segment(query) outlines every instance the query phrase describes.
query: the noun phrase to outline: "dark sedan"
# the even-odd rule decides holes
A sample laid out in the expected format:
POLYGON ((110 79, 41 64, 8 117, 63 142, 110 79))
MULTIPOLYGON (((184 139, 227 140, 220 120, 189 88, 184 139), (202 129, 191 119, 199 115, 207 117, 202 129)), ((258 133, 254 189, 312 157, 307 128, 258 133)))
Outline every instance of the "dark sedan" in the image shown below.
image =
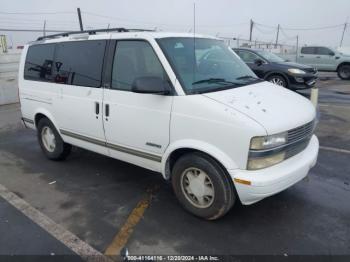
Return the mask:
POLYGON ((317 78, 317 71, 315 68, 305 65, 289 62, 270 52, 263 50, 252 49, 244 48, 236 48, 238 49, 233 49, 241 58, 254 72, 258 77, 264 79, 273 83, 293 90, 310 88, 315 85, 317 78))

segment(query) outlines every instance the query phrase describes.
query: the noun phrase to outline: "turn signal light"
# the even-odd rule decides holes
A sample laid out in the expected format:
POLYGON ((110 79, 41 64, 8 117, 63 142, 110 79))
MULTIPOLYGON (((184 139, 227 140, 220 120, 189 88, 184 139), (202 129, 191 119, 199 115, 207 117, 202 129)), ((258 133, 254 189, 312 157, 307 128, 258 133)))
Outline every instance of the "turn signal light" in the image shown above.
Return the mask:
POLYGON ((251 185, 251 181, 244 180, 236 178, 234 178, 234 180, 235 182, 247 185, 251 185))

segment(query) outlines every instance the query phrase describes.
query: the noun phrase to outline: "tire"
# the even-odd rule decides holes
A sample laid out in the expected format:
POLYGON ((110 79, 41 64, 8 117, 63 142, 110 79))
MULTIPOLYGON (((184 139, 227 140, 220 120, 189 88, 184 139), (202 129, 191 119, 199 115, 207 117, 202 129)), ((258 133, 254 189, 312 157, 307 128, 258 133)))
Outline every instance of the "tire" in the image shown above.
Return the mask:
POLYGON ((225 215, 235 203, 236 197, 235 191, 233 183, 223 168, 212 158, 204 154, 198 152, 187 154, 179 158, 174 165, 172 172, 172 183, 173 189, 179 201, 185 209, 196 216, 209 220, 215 220, 225 215), (205 190, 205 196, 201 197, 201 196, 205 190))
POLYGON ((338 77, 343 80, 350 80, 350 64, 346 64, 339 66, 339 67, 337 71, 338 77))
POLYGON ((267 82, 268 81, 274 84, 284 87, 288 88, 288 84, 286 80, 283 76, 275 74, 272 75, 267 78, 267 82))
POLYGON ((72 146, 64 142, 56 129, 49 119, 43 118, 39 120, 37 128, 37 135, 40 146, 43 152, 48 159, 58 161, 63 160, 70 154, 72 146))

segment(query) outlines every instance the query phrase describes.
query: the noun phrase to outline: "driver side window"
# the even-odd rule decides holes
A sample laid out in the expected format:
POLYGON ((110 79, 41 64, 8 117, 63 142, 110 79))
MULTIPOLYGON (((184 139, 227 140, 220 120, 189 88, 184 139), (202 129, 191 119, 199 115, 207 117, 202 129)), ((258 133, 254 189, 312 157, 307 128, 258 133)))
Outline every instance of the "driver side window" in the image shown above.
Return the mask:
POLYGON ((131 91, 132 87, 136 79, 147 77, 155 77, 164 80, 168 79, 166 73, 153 49, 150 44, 145 41, 123 41, 118 42, 115 52, 113 65, 112 72, 112 79, 111 88, 126 91, 131 91))
POLYGON ((333 50, 332 52, 329 48, 323 47, 318 47, 317 50, 317 54, 320 55, 329 55, 333 54, 333 50))
POLYGON ((246 63, 254 63, 256 59, 260 59, 260 57, 253 53, 252 52, 240 50, 237 54, 239 55, 242 60, 246 63))

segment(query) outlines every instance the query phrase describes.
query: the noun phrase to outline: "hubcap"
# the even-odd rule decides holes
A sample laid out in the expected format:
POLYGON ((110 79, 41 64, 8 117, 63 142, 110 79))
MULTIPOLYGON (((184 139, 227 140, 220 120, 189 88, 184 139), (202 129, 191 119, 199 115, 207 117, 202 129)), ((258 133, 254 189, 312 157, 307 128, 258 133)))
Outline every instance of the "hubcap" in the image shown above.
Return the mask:
POLYGON ((182 191, 189 202, 196 207, 201 208, 207 208, 213 203, 215 194, 213 184, 210 178, 203 170, 196 168, 188 168, 182 173, 181 178, 181 187, 182 191))
POLYGON ((55 136, 51 128, 46 126, 42 129, 41 136, 42 142, 44 146, 47 151, 52 152, 55 150, 56 144, 55 136))
POLYGON ((285 87, 285 84, 283 80, 279 78, 272 78, 270 81, 271 83, 281 86, 285 87))

